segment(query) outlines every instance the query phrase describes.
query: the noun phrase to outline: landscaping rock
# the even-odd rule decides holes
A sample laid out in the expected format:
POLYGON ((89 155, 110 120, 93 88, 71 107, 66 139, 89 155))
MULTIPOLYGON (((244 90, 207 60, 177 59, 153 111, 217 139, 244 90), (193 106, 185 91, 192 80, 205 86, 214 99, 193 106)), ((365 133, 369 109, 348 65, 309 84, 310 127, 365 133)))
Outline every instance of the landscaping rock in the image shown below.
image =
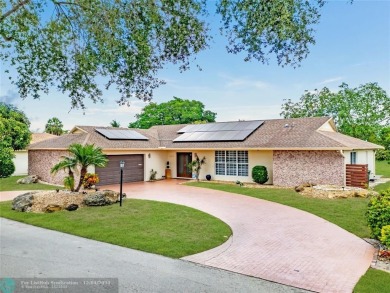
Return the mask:
POLYGON ((84 204, 88 206, 101 206, 110 205, 115 203, 119 201, 119 193, 114 191, 108 190, 102 190, 104 191, 99 191, 91 193, 88 195, 84 197, 84 204))
POLYGON ((79 206, 76 204, 70 204, 70 205, 65 208, 65 209, 69 211, 73 211, 77 210, 79 206))
POLYGON ((27 212, 31 210, 31 206, 33 205, 33 201, 34 197, 33 195, 37 192, 28 192, 23 194, 22 194, 14 198, 12 202, 12 210, 20 211, 21 212, 27 212))
POLYGON ((62 210, 62 207, 60 205, 54 204, 49 204, 44 210, 45 213, 50 213, 62 210))
POLYGON ((37 175, 29 175, 29 176, 22 178, 18 180, 17 181, 18 184, 28 184, 37 183, 39 178, 38 177, 37 175))

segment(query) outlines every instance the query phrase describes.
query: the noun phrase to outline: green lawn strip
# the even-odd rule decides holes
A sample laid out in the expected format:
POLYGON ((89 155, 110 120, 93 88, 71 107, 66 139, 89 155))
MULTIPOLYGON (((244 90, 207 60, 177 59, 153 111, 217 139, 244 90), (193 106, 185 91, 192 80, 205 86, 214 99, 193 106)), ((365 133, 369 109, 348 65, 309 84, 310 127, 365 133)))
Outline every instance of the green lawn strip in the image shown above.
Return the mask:
POLYGON ((15 182, 19 179, 27 176, 10 176, 12 177, 4 178, 0 178, 0 192, 3 191, 8 191, 29 190, 54 190, 58 188, 60 188, 59 187, 51 185, 38 183, 30 184, 18 184, 15 182))
POLYGON ((0 203, 0 216, 6 218, 45 228, 59 231, 87 238, 170 257, 177 258, 201 252, 218 246, 227 240, 231 233, 230 227, 220 220, 208 214, 185 206, 144 200, 126 199, 121 209, 118 204, 101 207, 86 207, 73 212, 63 211, 48 214, 24 213, 11 210, 11 201, 0 203))
POLYGON ((386 161, 376 161, 376 174, 378 175, 382 175, 384 177, 390 178, 390 164, 386 161))
POLYGON ((325 219, 358 236, 363 238, 370 237, 370 232, 365 217, 365 213, 369 199, 359 198, 337 199, 322 199, 305 197, 290 189, 264 188, 252 188, 240 187, 235 185, 200 182, 190 182, 188 185, 218 190, 245 195, 278 203, 306 211, 325 219))
POLYGON ((370 268, 366 273, 359 281, 355 287, 353 293, 371 293, 373 292, 378 293, 385 293, 390 292, 390 273, 383 271, 370 268))
POLYGON ((388 181, 388 182, 376 185, 374 188, 374 190, 378 192, 383 191, 387 189, 390 189, 390 181, 388 181))

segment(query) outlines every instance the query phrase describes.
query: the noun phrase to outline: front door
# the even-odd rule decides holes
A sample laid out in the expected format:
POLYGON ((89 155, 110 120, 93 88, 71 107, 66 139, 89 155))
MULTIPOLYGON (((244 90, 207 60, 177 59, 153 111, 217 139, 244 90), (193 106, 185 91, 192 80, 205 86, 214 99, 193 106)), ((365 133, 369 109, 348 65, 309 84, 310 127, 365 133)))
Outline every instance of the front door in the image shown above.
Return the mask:
POLYGON ((189 163, 192 162, 192 153, 177 153, 177 177, 181 177, 192 178, 192 172, 191 167, 188 166, 189 163))

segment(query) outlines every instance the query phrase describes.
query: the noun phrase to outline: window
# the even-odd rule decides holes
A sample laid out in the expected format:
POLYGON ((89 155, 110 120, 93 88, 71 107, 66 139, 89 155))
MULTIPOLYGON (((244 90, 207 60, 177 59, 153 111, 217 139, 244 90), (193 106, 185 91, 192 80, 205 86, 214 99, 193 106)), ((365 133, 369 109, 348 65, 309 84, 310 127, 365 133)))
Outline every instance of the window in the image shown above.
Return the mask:
POLYGON ((357 157, 356 152, 351 152, 350 155, 350 164, 356 164, 356 159, 357 157))
POLYGON ((248 151, 215 151, 215 169, 216 175, 240 176, 248 176, 248 151))

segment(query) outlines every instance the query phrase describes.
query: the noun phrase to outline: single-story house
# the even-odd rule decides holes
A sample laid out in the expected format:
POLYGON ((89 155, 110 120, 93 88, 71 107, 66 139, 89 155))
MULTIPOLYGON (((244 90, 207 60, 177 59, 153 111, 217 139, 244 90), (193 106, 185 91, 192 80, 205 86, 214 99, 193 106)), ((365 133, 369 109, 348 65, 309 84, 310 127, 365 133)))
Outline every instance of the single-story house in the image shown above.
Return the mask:
MULTIPOLYGON (((15 166, 15 170, 13 174, 12 173, 13 176, 26 175, 28 174, 28 153, 27 148, 23 150, 18 150, 14 152, 15 156, 13 160, 15 166)), ((49 139, 56 138, 57 136, 52 134, 46 133, 32 133, 31 142, 30 140, 30 145, 39 142, 49 139)))
POLYGON ((62 155, 66 155, 68 146, 73 143, 90 144, 101 147, 109 160, 106 168, 90 168, 88 172, 96 172, 99 176, 101 185, 119 183, 119 161, 125 160, 124 175, 124 182, 148 181, 152 169, 157 171, 157 178, 192 178, 193 174, 188 165, 196 154, 201 158, 206 157, 206 164, 202 166, 200 174, 202 180, 209 173, 213 180, 252 182, 251 170, 256 165, 262 165, 267 168, 269 176, 268 184, 283 186, 292 186, 307 182, 318 184, 346 185, 346 164, 367 164, 372 176, 375 175, 375 150, 383 148, 381 146, 338 133, 332 119, 328 117, 307 118, 261 120, 182 125, 168 125, 154 126, 149 129, 135 129, 88 126, 76 126, 66 135, 31 145, 28 150, 29 164, 29 174, 36 174, 44 181, 61 184, 65 174, 59 173, 54 177, 50 172, 51 167, 59 161, 62 155))

